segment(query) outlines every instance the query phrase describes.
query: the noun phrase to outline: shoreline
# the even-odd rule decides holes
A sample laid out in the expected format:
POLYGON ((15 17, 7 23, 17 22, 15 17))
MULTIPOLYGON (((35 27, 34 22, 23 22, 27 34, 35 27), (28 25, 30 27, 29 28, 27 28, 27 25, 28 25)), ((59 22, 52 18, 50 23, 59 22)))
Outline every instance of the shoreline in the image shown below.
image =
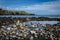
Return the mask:
POLYGON ((60 21, 60 18, 52 18, 44 17, 34 18, 36 17, 29 18, 25 17, 27 18, 18 18, 6 17, 0 17, 0 26, 3 25, 7 25, 12 24, 18 20, 20 20, 22 22, 33 21, 60 21))

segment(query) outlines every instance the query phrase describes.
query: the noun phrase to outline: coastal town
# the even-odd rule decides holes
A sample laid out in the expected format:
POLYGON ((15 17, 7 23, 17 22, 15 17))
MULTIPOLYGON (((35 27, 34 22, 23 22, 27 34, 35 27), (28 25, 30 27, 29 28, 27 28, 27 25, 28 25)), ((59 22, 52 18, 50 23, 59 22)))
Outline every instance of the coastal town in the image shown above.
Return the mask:
POLYGON ((50 25, 52 24, 46 24, 44 25, 39 22, 37 24, 33 24, 32 21, 30 24, 26 24, 20 21, 21 20, 17 20, 12 24, 4 26, 6 25, 4 25, 0 26, 0 40, 60 40, 60 22, 56 24, 50 25))

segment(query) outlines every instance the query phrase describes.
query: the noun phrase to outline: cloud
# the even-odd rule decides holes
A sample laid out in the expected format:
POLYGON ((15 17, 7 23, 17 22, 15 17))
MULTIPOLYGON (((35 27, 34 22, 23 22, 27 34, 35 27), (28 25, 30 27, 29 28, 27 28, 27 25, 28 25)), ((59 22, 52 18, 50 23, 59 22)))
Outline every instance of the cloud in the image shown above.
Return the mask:
POLYGON ((46 2, 41 4, 37 4, 28 6, 23 6, 19 8, 15 8, 18 10, 18 9, 25 10, 38 10, 43 11, 56 12, 60 12, 59 9, 60 11, 60 2, 58 1, 54 1, 56 2, 46 2))
POLYGON ((56 14, 60 15, 60 1, 52 1, 50 2, 46 2, 38 4, 30 5, 26 6, 22 6, 16 7, 15 8, 7 7, 7 9, 20 10, 24 10, 29 11, 34 13, 36 12, 40 13, 41 11, 41 13, 46 14, 46 13, 53 14, 57 15, 56 14), (38 12, 39 10, 40 12, 38 12))

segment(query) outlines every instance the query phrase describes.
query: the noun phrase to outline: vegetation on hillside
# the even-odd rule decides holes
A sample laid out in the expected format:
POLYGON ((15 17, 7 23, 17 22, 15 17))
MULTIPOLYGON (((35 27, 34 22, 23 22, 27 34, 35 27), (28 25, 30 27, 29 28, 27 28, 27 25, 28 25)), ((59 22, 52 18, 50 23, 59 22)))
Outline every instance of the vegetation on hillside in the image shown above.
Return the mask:
POLYGON ((0 15, 34 15, 34 14, 24 11, 20 11, 8 10, 4 10, 0 8, 0 15))

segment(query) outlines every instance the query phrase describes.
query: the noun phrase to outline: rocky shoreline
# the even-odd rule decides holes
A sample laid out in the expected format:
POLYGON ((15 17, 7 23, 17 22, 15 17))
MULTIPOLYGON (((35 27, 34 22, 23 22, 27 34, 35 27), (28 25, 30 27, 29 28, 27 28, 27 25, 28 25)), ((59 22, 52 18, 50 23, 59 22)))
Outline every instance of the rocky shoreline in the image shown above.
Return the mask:
MULTIPOLYGON (((31 25, 27 25, 19 20, 17 20, 14 24, 10 26, 7 24, 7 26, 4 25, 0 26, 1 27, 0 30, 0 36, 1 40, 60 40, 60 22, 56 24, 53 25, 47 24, 44 25, 39 23, 37 24, 35 24, 31 23, 31 25), (42 27, 44 28, 41 28, 42 27)), ((7 22, 8 22, 8 21, 7 20, 7 22)))
POLYGON ((34 18, 36 17, 28 18, 15 18, 7 17, 9 18, 4 17, 0 17, 0 25, 12 24, 13 23, 17 21, 18 20, 22 21, 20 22, 32 21, 60 21, 60 18, 54 18, 42 17, 34 18))

